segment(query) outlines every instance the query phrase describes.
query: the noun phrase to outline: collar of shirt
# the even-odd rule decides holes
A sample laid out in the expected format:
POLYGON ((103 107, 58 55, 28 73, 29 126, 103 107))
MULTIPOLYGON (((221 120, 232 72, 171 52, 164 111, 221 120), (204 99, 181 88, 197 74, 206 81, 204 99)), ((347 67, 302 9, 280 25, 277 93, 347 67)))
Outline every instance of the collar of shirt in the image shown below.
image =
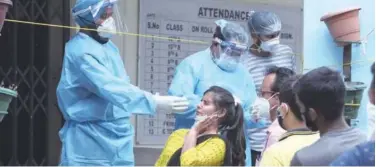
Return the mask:
POLYGON ((296 135, 310 135, 318 133, 319 132, 312 132, 310 129, 306 128, 297 128, 299 129, 294 129, 290 130, 284 134, 280 137, 279 141, 281 141, 291 136, 296 135))
POLYGON ((265 143, 264 149, 277 142, 278 142, 278 140, 282 135, 286 133, 286 131, 282 128, 280 126, 277 120, 273 121, 271 125, 268 128, 266 134, 267 132, 267 141, 265 143))

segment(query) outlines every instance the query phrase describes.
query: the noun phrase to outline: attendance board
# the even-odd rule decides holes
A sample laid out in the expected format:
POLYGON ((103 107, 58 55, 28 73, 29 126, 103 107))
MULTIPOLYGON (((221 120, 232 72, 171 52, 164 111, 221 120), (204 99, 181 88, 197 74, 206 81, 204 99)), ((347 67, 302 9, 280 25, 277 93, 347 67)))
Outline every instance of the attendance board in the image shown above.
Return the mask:
MULTIPOLYGON (((281 43, 288 45, 298 54, 302 51, 302 9, 298 7, 283 7, 264 4, 251 3, 240 0, 140 0, 139 23, 139 33, 142 34, 139 39, 139 60, 138 81, 140 87, 144 90, 154 93, 158 92, 163 95, 166 95, 177 65, 186 57, 194 53, 209 48, 215 27, 215 21, 219 19, 224 19, 238 23, 248 31, 247 25, 248 15, 250 11, 271 11, 279 15, 282 21, 282 26, 281 43), (170 40, 172 39, 181 39, 179 40, 170 40), (183 40, 190 40, 189 42, 183 40)), ((157 114, 153 116, 137 116, 136 133, 136 144, 141 145, 163 145, 169 135, 173 131, 175 122, 174 115, 163 111, 157 111, 157 114)), ((298 56, 298 63, 300 61, 298 56)))

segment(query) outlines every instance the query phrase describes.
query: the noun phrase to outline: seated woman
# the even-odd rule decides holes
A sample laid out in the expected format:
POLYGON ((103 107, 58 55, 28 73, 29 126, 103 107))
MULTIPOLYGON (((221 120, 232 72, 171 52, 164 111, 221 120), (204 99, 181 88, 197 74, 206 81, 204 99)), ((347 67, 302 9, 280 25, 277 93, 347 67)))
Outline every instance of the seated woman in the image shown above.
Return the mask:
POLYGON ((245 139, 243 127, 243 113, 241 105, 236 104, 232 94, 228 91, 220 87, 214 86, 205 92, 200 104, 197 107, 196 122, 191 129, 180 129, 175 131, 170 135, 160 156, 155 165, 156 166, 245 166, 245 139))

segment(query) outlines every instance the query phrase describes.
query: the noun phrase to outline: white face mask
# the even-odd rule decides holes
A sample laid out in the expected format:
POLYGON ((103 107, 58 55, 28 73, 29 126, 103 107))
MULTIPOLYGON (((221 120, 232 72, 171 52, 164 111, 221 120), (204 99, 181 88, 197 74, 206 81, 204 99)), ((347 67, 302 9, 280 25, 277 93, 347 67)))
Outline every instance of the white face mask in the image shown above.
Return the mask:
POLYGON ((97 29, 99 36, 101 36, 103 38, 111 38, 116 32, 117 31, 115 21, 113 17, 110 17, 104 21, 97 29))
POLYGON ((264 42, 263 40, 261 43, 260 48, 264 51, 271 52, 273 51, 273 47, 274 47, 280 43, 280 41, 279 37, 277 37, 275 38, 264 42))
POLYGON ((269 120, 270 115, 269 110, 270 112, 270 105, 268 100, 264 98, 261 98, 257 97, 252 107, 252 114, 258 115, 261 118, 268 118, 269 120))
POLYGON ((270 105, 269 100, 275 96, 277 94, 275 94, 268 99, 266 99, 262 97, 257 97, 252 107, 251 114, 257 117, 256 118, 256 119, 263 118, 269 120, 270 120, 270 111, 276 107, 277 106, 274 106, 270 107, 270 105))
POLYGON ((206 115, 197 115, 195 118, 195 122, 200 122, 206 119, 207 118, 209 117, 206 115))
POLYGON ((194 126, 201 122, 210 117, 214 117, 218 115, 216 114, 214 114, 209 116, 207 115, 196 115, 195 120, 195 122, 193 126, 194 126))

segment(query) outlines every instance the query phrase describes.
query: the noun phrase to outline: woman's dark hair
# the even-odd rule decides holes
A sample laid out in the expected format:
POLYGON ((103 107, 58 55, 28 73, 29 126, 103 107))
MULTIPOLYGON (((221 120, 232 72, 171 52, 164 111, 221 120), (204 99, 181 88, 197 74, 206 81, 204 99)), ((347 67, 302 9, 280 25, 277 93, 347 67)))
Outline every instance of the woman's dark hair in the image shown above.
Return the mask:
POLYGON ((228 140, 229 148, 230 150, 225 151, 230 151, 231 161, 232 166, 245 166, 245 139, 243 127, 243 111, 241 105, 235 105, 235 101, 233 96, 230 92, 223 88, 216 86, 212 86, 204 93, 212 93, 213 97, 213 102, 217 109, 222 109, 226 112, 224 117, 220 121, 219 126, 219 130, 225 139, 228 140))

